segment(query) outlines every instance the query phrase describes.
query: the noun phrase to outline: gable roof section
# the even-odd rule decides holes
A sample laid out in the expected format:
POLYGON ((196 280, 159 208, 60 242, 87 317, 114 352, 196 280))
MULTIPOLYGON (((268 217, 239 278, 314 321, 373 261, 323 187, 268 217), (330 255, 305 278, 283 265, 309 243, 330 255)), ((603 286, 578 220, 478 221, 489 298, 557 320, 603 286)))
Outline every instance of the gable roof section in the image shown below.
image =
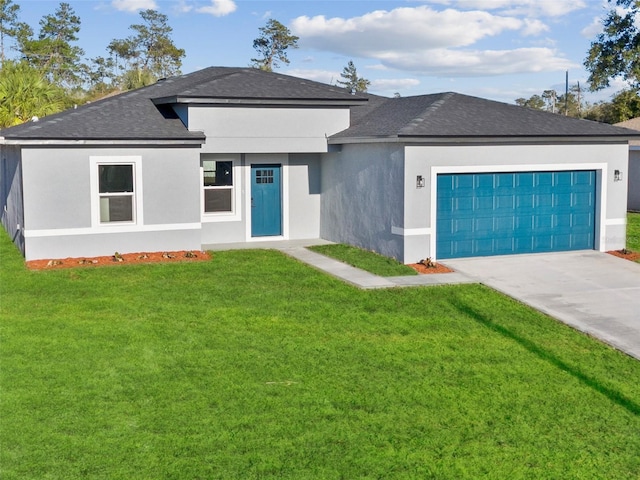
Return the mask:
MULTIPOLYGON (((194 82, 190 85, 182 85, 180 89, 176 89, 169 95, 165 97, 157 96, 154 101, 156 104, 169 103, 250 103, 275 105, 288 103, 297 105, 316 104, 328 105, 332 104, 348 106, 366 103, 367 95, 352 95, 343 88, 304 79, 250 68, 211 67, 195 73, 206 80, 199 82, 194 82)), ((169 85, 175 79, 170 79, 164 82, 169 85)))
POLYGON ((330 137, 330 143, 338 144, 367 139, 394 140, 398 141, 438 139, 525 138, 536 138, 605 137, 622 141, 639 136, 639 133, 605 124, 584 120, 460 94, 450 92, 446 93, 389 99, 377 108, 361 118, 349 128, 330 137))
MULTIPOLYGON (((630 129, 640 131, 640 116, 632 119, 614 124, 616 126, 630 129)), ((640 145, 640 139, 636 140, 630 141, 630 146, 636 151, 640 145)))
POLYGON ((625 121, 614 124, 616 126, 627 128, 640 131, 640 117, 636 117, 625 121))
POLYGON ((305 105, 312 104, 331 106, 339 105, 345 108, 355 104, 366 103, 366 96, 354 96, 340 88, 294 77, 266 72, 249 68, 211 67, 193 73, 160 81, 152 85, 110 97, 70 110, 45 117, 36 122, 31 122, 1 130, 0 140, 20 142, 31 141, 99 142, 128 143, 143 142, 201 144, 205 139, 202 132, 189 132, 169 105, 183 101, 200 101, 204 103, 240 104, 244 103, 305 105))

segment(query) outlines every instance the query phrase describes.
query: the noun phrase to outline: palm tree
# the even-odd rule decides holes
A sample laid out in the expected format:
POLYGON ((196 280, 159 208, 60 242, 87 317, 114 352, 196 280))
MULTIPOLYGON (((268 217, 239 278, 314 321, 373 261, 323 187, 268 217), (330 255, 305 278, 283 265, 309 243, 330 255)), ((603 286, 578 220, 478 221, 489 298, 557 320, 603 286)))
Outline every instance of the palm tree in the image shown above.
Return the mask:
POLYGON ((51 83, 37 70, 22 62, 6 61, 0 72, 0 128, 3 128, 20 124, 32 119, 61 111, 65 108, 65 93, 61 88, 51 83))

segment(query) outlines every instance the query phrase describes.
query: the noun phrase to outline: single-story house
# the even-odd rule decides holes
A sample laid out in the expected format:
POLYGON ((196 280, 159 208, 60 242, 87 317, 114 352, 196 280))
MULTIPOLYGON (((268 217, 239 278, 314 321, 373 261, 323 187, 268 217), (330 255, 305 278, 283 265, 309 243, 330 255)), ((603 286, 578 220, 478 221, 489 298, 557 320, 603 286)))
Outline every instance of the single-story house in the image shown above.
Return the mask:
POLYGON ((619 180, 628 166, 628 140, 640 137, 638 132, 455 93, 389 98, 349 92, 341 88, 294 77, 247 68, 212 67, 0 131, 2 223, 27 260, 108 255, 118 252, 197 250, 212 244, 319 238, 365 247, 410 264, 421 259, 585 249, 610 250, 625 247, 627 184, 619 180))
MULTIPOLYGON (((629 163, 627 180, 628 186, 628 210, 638 212, 640 212, 640 140, 633 140, 629 142, 629 163)), ((617 126, 640 131, 640 117, 615 124, 617 126)))

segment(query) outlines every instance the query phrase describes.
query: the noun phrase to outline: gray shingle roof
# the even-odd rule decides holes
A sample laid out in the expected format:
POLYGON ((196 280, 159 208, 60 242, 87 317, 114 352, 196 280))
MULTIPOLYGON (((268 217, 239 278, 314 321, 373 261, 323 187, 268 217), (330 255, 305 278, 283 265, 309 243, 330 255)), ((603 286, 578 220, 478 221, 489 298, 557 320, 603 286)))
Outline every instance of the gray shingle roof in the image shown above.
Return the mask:
POLYGON ((0 137, 10 140, 133 141, 179 141, 200 143, 205 140, 202 132, 189 132, 169 105, 176 102, 281 104, 286 103, 297 105, 314 104, 347 106, 351 108, 351 127, 331 137, 331 143, 339 143, 349 138, 456 137, 516 137, 603 136, 624 137, 635 136, 632 131, 598 123, 580 120, 455 93, 447 93, 390 99, 368 94, 350 94, 345 89, 295 77, 248 68, 211 67, 193 73, 164 80, 153 85, 118 95, 18 126, 0 130, 0 137))
POLYGON ((322 102, 339 101, 347 105, 366 102, 366 97, 349 95, 344 89, 294 77, 247 68, 212 67, 192 73, 164 80, 153 85, 107 98, 70 110, 45 117, 36 122, 30 122, 17 126, 0 130, 0 137, 21 140, 84 140, 203 141, 204 135, 199 132, 189 132, 171 109, 158 103, 157 99, 193 97, 207 99, 259 99, 266 102, 277 99, 295 102, 310 100, 322 102))
POLYGON ((331 143, 340 143, 340 140, 349 138, 424 137, 576 137, 611 136, 625 138, 636 135, 637 132, 591 121, 583 120, 465 95, 450 92, 429 95, 388 99, 377 108, 360 118, 349 128, 332 136, 331 143))
MULTIPOLYGON (((295 77, 274 73, 268 73, 257 69, 247 68, 211 67, 194 73, 199 78, 204 78, 204 81, 194 81, 190 86, 176 78, 176 83, 180 83, 180 88, 168 88, 169 96, 176 96, 181 99, 196 98, 209 98, 270 100, 289 100, 302 101, 306 100, 323 101, 333 100, 355 104, 366 102, 366 95, 352 95, 343 88, 295 77)), ((174 78, 165 81, 167 85, 174 82, 174 78)))
POLYGON ((640 117, 636 117, 636 118, 631 119, 621 122, 614 124, 614 125, 622 127, 640 131, 640 117))

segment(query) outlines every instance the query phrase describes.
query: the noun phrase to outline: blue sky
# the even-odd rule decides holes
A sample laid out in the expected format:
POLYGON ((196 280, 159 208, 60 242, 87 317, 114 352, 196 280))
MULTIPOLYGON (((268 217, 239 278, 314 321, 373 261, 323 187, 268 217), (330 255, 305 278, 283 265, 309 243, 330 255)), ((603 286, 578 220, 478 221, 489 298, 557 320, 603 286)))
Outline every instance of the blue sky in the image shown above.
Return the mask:
MULTIPOLYGON (((290 62, 276 71, 328 83, 336 81, 347 62, 353 60, 360 75, 372 81, 369 92, 389 96, 397 92, 404 96, 447 91, 453 91, 512 103, 518 97, 529 97, 551 88, 564 92, 565 71, 569 71, 570 83, 586 86, 587 74, 582 65, 590 44, 601 28, 600 21, 608 9, 607 0, 441 0, 419 1, 286 0, 282 1, 252 0, 67 0, 82 20, 79 45, 86 51, 86 57, 107 56, 106 47, 113 38, 124 38, 130 34, 129 25, 140 22, 140 8, 155 8, 168 16, 175 44, 186 51, 181 72, 186 73, 211 65, 246 66, 256 54, 251 43, 269 18, 275 18, 300 37, 298 49, 289 51, 290 62)), ((13 0, 21 6, 21 18, 37 30, 41 16, 54 12, 60 2, 51 0, 13 0)), ((611 89, 586 96, 588 101, 608 100, 613 93, 625 85, 614 81, 611 89)))

